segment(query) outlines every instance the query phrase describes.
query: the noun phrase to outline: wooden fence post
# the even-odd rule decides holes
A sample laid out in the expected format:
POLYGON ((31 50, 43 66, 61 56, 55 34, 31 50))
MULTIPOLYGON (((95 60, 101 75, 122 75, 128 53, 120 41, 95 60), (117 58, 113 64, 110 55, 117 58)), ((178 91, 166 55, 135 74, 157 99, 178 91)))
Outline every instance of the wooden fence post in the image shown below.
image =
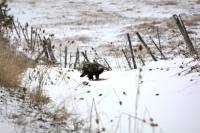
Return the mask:
POLYGON ((64 66, 66 69, 67 65, 67 51, 68 49, 66 45, 65 47, 65 64, 64 66))
POLYGON ((134 69, 138 69, 137 68, 134 56, 131 42, 130 38, 129 33, 127 33, 128 41, 129 41, 129 45, 131 53, 133 63, 134 67, 134 69))
POLYGON ((35 34, 35 36, 34 43, 32 48, 33 52, 35 50, 35 46, 37 35, 37 27, 34 34, 35 34))
MULTIPOLYGON (((76 56, 74 65, 74 69, 78 68, 77 67, 77 62, 80 63, 78 60, 79 60, 79 48, 77 48, 76 56)), ((79 63, 79 67, 80 69, 80 65, 79 63)))
POLYGON ((138 32, 136 32, 136 34, 145 47, 154 60, 154 61, 158 61, 157 60, 152 53, 148 48, 147 44, 146 44, 138 32))
POLYGON ((164 55, 161 50, 160 48, 159 50, 159 48, 154 41, 151 36, 149 37, 158 50, 163 58, 166 59, 164 55))
POLYGON ((90 62, 87 56, 84 52, 81 52, 84 57, 88 63, 89 62, 90 62))
POLYGON ((139 54, 138 56, 142 62, 143 66, 145 66, 145 64, 141 56, 139 54))
POLYGON ((25 34, 20 22, 18 22, 20 28, 22 32, 27 43, 27 46, 29 44, 28 40, 25 34))
POLYGON ((32 50, 32 37, 33 31, 33 27, 31 27, 31 43, 30 41, 31 48, 32 50))
POLYGON ((182 20, 181 19, 180 14, 179 17, 175 14, 173 16, 175 23, 176 21, 177 26, 179 29, 187 45, 189 49, 192 54, 197 54, 197 53, 194 48, 192 43, 187 32, 182 20))
POLYGON ((13 20, 13 25, 19 38, 22 39, 20 37, 20 33, 18 31, 14 21, 13 20))
POLYGON ((122 51, 126 59, 130 69, 132 69, 131 65, 126 54, 124 50, 122 48, 122 51))
POLYGON ((113 70, 112 69, 105 58, 104 59, 104 60, 106 63, 109 69, 109 70, 113 70))
POLYGON ((71 68, 71 64, 72 52, 70 52, 69 63, 69 68, 71 68))
POLYGON ((52 62, 55 63, 56 62, 56 58, 54 56, 51 45, 51 40, 49 39, 47 39, 48 43, 47 41, 49 55, 50 57, 52 62))

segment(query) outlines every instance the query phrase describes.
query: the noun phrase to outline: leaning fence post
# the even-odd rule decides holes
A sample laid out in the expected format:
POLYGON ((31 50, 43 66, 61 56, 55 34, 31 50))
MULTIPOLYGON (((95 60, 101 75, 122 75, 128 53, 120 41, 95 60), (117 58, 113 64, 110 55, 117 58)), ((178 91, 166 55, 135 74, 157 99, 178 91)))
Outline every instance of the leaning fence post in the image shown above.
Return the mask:
POLYGON ((124 50, 122 48, 122 51, 126 59, 130 69, 132 69, 131 65, 126 54, 124 50))
POLYGON ((105 58, 104 59, 104 60, 106 63, 109 69, 112 70, 112 69, 105 58))
POLYGON ((129 45, 131 53, 133 63, 134 67, 134 69, 138 69, 137 68, 134 56, 131 42, 130 38, 129 33, 127 33, 128 41, 129 41, 129 45))
POLYGON ((67 46, 65 46, 65 66, 64 66, 66 69, 67 65, 67 46))
POLYGON ((71 64, 72 52, 70 52, 69 63, 69 68, 71 68, 71 64))
POLYGON ((32 48, 32 39, 33 27, 31 27, 31 50, 32 48))
POLYGON ((189 48, 190 52, 194 53, 192 54, 197 54, 197 53, 194 48, 192 43, 189 37, 189 35, 188 35, 182 20, 181 19, 179 14, 179 18, 175 13, 173 16, 174 20, 176 23, 184 39, 186 43, 189 48))
POLYGON ((160 34, 158 29, 158 25, 157 28, 157 32, 159 44, 159 48, 162 53, 162 50, 160 40, 160 34))
POLYGON ((143 66, 145 66, 145 64, 141 56, 139 54, 138 56, 142 62, 143 66))
POLYGON ((154 41, 151 36, 149 37, 158 50, 160 52, 161 56, 163 56, 164 59, 166 59, 164 55, 161 50, 160 48, 159 50, 159 48, 154 41))
POLYGON ((50 39, 46 39, 48 40, 48 45, 47 43, 48 47, 48 51, 51 59, 51 62, 52 60, 54 64, 56 62, 56 58, 54 56, 51 45, 51 40, 50 39))
POLYGON ((136 34, 145 47, 154 60, 154 61, 158 61, 157 60, 152 53, 148 48, 147 44, 146 44, 138 32, 136 32, 136 34))
POLYGON ((37 35, 37 27, 34 34, 35 34, 35 36, 34 43, 32 48, 33 52, 35 50, 35 46, 37 35))
POLYGON ((78 59, 78 55, 79 51, 77 47, 77 50, 75 60, 74 65, 74 69, 78 68, 76 67, 78 59))
POLYGON ((19 38, 20 38, 20 35, 14 22, 13 20, 13 25, 19 38))
POLYGON ((80 70, 80 57, 79 52, 79 48, 77 48, 77 52, 78 62, 78 70, 80 70))
POLYGON ((90 62, 88 58, 87 59, 87 55, 83 52, 81 52, 84 57, 88 63, 89 62, 90 62))
POLYGON ((25 34, 20 22, 18 22, 20 29, 21 29, 25 39, 27 43, 27 46, 29 44, 28 40, 25 34))

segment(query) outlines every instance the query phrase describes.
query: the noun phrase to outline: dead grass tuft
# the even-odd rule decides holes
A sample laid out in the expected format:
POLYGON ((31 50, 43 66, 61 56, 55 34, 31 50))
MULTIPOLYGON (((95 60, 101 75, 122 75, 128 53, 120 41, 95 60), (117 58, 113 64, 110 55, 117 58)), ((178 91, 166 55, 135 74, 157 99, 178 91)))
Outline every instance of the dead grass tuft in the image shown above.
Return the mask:
POLYGON ((29 65, 30 67, 30 61, 26 57, 19 54, 14 51, 12 51, 10 46, 8 40, 3 37, 3 33, 0 33, 0 63, 0 84, 1 86, 10 87, 14 87, 19 86, 20 82, 20 75, 29 65))
POLYGON ((197 26, 198 24, 199 21, 200 23, 200 14, 196 14, 194 15, 189 18, 183 20, 183 22, 184 22, 186 26, 197 26))
POLYGON ((196 3, 196 4, 200 4, 200 0, 197 0, 196 3))
POLYGON ((32 89, 28 94, 28 95, 32 102, 36 104, 37 105, 44 105, 50 103, 50 101, 51 101, 49 97, 44 94, 42 89, 40 88, 34 88, 36 89, 32 89))

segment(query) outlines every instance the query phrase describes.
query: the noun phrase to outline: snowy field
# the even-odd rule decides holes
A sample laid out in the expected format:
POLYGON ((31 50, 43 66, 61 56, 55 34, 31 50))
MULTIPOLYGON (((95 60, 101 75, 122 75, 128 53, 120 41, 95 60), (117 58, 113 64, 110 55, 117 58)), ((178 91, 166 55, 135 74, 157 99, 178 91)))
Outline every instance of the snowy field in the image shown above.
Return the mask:
MULTIPOLYGON (((193 73, 185 75, 183 71, 192 65, 198 64, 191 58, 176 57, 172 59, 170 54, 168 60, 160 60, 156 62, 149 59, 144 67, 137 62, 140 68, 129 71, 115 69, 111 71, 106 71, 99 76, 108 80, 100 81, 89 81, 87 77, 80 78, 80 71, 67 68, 38 65, 35 69, 29 68, 24 74, 22 86, 30 89, 35 88, 41 85, 39 81, 38 73, 44 73, 42 87, 47 95, 51 98, 52 102, 47 108, 54 106, 63 104, 67 109, 70 117, 63 128, 58 132, 70 132, 70 130, 76 130, 81 133, 87 132, 126 133, 131 133, 135 132, 140 133, 200 133, 200 102, 200 94, 199 73, 193 73), (78 123, 75 127, 74 123, 78 123)), ((10 13, 22 24, 29 23, 29 25, 45 30, 44 35, 55 34, 51 41, 58 47, 61 42, 65 47, 71 40, 75 41, 75 45, 68 47, 73 50, 78 47, 82 50, 87 50, 91 47, 96 47, 99 53, 104 53, 108 51, 97 48, 108 45, 112 42, 116 45, 122 46, 127 45, 126 33, 130 33, 132 38, 132 43, 137 44, 138 40, 133 39, 136 31, 144 33, 144 29, 149 37, 148 27, 137 27, 141 24, 157 21, 155 25, 161 28, 163 23, 171 19, 173 14, 181 14, 186 18, 195 14, 199 14, 200 6, 196 1, 160 1, 156 0, 148 1, 142 1, 128 0, 122 1, 118 0, 114 1, 110 0, 101 1, 85 0, 68 1, 60 0, 56 1, 45 0, 41 1, 37 0, 9 0, 8 4, 11 9, 10 13)), ((25 126, 24 129, 11 123, 11 120, 7 120, 7 114, 14 112, 15 107, 9 108, 3 106, 0 112, 0 132, 34 132, 34 126, 30 124, 25 126), (11 128, 7 128, 9 123, 11 128)), ((46 123, 36 123, 35 127, 46 127, 36 131, 38 132, 56 132, 46 123)), ((191 26, 190 30, 197 32, 197 45, 199 42, 199 25, 191 26)), ((106 56, 112 68, 116 68, 113 56, 106 56)), ((170 37, 168 29, 161 39, 165 41, 165 36, 170 37)), ((39 113, 33 111, 33 115, 39 113)))

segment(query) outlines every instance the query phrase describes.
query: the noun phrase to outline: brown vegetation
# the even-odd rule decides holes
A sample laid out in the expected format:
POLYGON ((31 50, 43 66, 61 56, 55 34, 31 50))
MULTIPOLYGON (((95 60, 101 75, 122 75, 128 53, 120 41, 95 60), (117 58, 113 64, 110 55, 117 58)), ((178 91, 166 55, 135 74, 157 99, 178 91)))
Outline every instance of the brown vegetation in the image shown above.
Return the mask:
POLYGON ((7 39, 3 37, 3 33, 0 33, 0 63, 0 84, 1 86, 10 87, 14 87, 19 86, 20 82, 20 74, 29 66, 31 62, 30 59, 27 58, 23 56, 12 50, 7 39))

